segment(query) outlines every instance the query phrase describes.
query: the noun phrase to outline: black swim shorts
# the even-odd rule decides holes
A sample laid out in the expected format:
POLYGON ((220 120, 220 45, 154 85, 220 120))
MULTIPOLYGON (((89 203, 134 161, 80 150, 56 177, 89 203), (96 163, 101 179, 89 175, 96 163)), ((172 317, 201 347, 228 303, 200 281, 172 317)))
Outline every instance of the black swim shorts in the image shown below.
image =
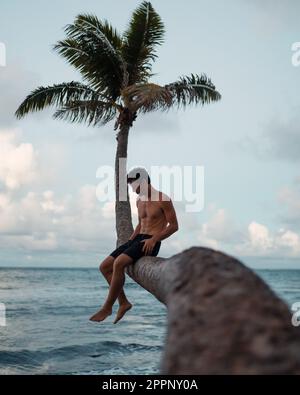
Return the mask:
MULTIPOLYGON (((129 256, 133 259, 134 263, 136 261, 143 256, 145 256, 145 254, 142 250, 144 246, 144 242, 142 242, 142 240, 153 237, 151 236, 153 235, 145 234, 138 234, 134 239, 130 240, 116 248, 110 255, 111 256, 115 258, 121 254, 123 253, 129 256)), ((157 241, 152 251, 148 256, 157 256, 158 253, 160 249, 161 243, 161 241, 157 241)))

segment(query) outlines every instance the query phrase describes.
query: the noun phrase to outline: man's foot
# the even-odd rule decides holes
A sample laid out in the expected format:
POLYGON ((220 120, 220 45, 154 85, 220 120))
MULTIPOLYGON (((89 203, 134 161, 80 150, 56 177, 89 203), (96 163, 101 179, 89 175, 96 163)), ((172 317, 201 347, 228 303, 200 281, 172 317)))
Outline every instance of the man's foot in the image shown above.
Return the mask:
POLYGON ((95 321, 99 322, 105 320, 108 316, 112 314, 112 308, 108 308, 102 307, 99 311, 90 318, 91 321, 95 321))
POLYGON ((124 316, 126 312, 132 308, 132 304, 130 302, 126 302, 126 303, 120 305, 114 322, 113 323, 115 324, 124 316))

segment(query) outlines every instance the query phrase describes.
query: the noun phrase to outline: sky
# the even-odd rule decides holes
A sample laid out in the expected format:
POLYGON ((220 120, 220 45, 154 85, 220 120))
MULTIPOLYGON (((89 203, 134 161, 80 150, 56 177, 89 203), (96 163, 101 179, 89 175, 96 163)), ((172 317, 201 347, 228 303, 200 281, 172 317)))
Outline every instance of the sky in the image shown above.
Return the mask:
MULTIPOLYGON (((204 170, 204 207, 198 212, 186 212, 184 201, 174 201, 180 230, 162 242, 160 256, 168 257, 192 246, 210 247, 234 256, 253 268, 300 268, 300 99, 299 95, 300 69, 292 61, 292 44, 300 41, 300 3, 296 0, 189 0, 185 2, 170 0, 153 0, 152 4, 163 20, 166 31, 164 43, 158 48, 151 81, 162 85, 176 81, 182 75, 206 73, 222 95, 222 101, 207 106, 147 114, 138 118, 129 134, 128 167, 142 166, 148 169, 152 166, 201 166, 204 170)), ((98 202, 95 191, 99 182, 95 174, 100 166, 113 166, 116 144, 113 122, 101 127, 73 124, 52 119, 53 108, 16 120, 14 113, 18 106, 34 88, 61 82, 82 81, 80 74, 52 49, 57 41, 65 38, 64 27, 80 13, 94 14, 101 20, 107 19, 121 33, 126 29, 132 13, 140 2, 136 0, 108 1, 104 0, 26 1, 7 0, 1 2, 0 27, 0 43, 6 47, 6 66, 0 66, 0 266, 55 266, 96 267, 115 247, 114 202, 98 202)), ((133 219, 136 226, 137 216, 132 195, 133 219)))

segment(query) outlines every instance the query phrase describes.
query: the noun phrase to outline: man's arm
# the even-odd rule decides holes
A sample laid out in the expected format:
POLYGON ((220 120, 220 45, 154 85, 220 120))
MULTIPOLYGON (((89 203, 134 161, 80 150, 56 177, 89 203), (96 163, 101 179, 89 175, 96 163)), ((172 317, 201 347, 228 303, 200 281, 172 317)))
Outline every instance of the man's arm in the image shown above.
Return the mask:
POLYGON ((162 202, 162 208, 163 210, 168 224, 165 229, 153 236, 154 241, 157 242, 162 240, 165 239, 170 236, 178 230, 178 223, 176 213, 172 202, 171 199, 170 200, 162 202))
POLYGON ((135 238, 140 232, 141 225, 140 222, 140 220, 134 231, 130 237, 129 240, 131 240, 135 238))
POLYGON ((162 208, 167 221, 167 226, 160 232, 154 235, 150 238, 142 241, 144 242, 143 250, 147 256, 152 251, 154 247, 157 242, 167 238, 178 230, 178 223, 175 210, 172 202, 171 199, 170 200, 162 202, 162 208))

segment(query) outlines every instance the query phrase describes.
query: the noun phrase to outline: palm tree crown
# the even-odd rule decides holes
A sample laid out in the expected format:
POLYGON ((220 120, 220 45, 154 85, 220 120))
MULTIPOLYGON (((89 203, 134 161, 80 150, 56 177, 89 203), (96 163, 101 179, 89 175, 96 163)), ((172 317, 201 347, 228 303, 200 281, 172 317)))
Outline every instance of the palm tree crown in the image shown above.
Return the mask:
POLYGON ((29 94, 16 111, 17 118, 21 118, 30 112, 38 111, 50 106, 57 107, 53 117, 74 122, 87 122, 89 126, 103 125, 116 118, 115 130, 126 124, 130 127, 138 114, 158 110, 166 110, 175 106, 184 108, 191 104, 204 104, 219 100, 221 97, 210 80, 204 75, 191 74, 190 76, 183 76, 176 81, 162 86, 150 82, 152 65, 156 58, 156 49, 158 45, 162 44, 165 31, 161 18, 155 11, 150 2, 144 0, 134 12, 126 30, 122 36, 106 20, 102 22, 95 16, 86 14, 78 15, 73 23, 65 26, 66 39, 58 42, 54 45, 54 49, 82 74, 83 82, 68 82, 45 87, 39 87, 29 94))

